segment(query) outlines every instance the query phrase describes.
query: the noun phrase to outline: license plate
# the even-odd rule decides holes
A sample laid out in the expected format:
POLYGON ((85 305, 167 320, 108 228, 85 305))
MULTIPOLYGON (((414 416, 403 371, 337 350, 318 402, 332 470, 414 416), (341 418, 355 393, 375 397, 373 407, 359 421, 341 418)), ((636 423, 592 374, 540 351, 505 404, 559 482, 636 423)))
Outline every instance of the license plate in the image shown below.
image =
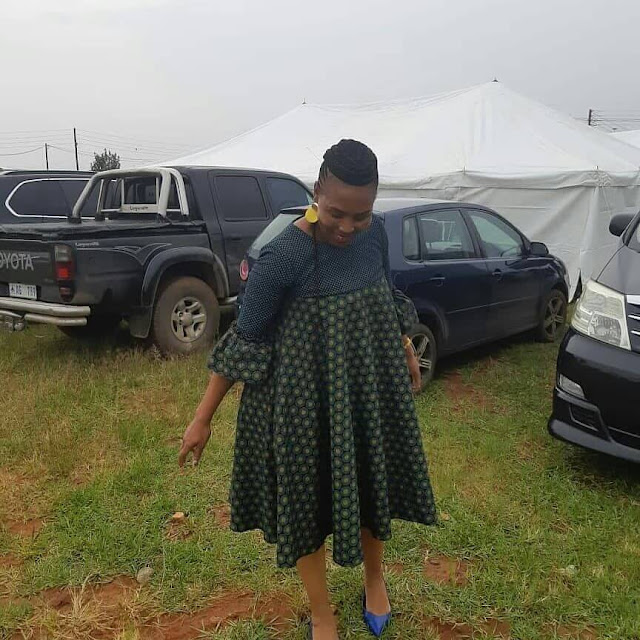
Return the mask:
POLYGON ((22 298, 26 299, 37 300, 37 287, 33 285, 27 285, 16 283, 9 283, 9 295, 12 297, 22 298))

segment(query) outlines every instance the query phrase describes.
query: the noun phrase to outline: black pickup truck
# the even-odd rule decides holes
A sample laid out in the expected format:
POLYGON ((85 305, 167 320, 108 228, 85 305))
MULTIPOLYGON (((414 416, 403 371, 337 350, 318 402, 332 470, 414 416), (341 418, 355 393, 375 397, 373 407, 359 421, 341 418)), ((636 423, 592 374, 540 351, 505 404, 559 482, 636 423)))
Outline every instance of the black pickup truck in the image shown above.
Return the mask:
POLYGON ((308 204, 312 196, 301 182, 287 174, 257 170, 199 167, 158 167, 141 169, 104 171, 93 176, 77 201, 68 220, 56 223, 0 226, 0 324, 11 330, 21 330, 31 323, 56 324, 65 334, 78 337, 103 334, 126 319, 132 336, 151 339, 164 353, 188 353, 209 346, 217 334, 221 308, 233 306, 240 284, 239 266, 250 244, 283 208, 308 204), (87 203, 95 200, 94 219, 84 218, 87 203))

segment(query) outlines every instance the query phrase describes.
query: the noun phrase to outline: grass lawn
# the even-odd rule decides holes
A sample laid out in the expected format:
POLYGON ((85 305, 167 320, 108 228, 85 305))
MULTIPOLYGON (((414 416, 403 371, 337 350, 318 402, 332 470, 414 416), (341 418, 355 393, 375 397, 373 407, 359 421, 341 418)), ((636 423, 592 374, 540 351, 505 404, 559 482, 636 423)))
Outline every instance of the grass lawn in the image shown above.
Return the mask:
MULTIPOLYGON (((241 639, 304 639, 306 606, 295 572, 276 569, 273 550, 257 533, 235 534, 227 529, 227 497, 238 395, 232 391, 214 422, 213 435, 200 467, 180 474, 176 462, 179 440, 206 383, 205 355, 165 361, 132 345, 126 336, 108 344, 88 346, 73 342, 54 329, 36 328, 22 334, 0 333, 0 638, 241 639), (141 587, 135 580, 138 570, 152 567, 151 581, 141 587), (185 512, 183 520, 171 521, 175 512, 185 512)), ((546 432, 557 347, 518 339, 443 363, 438 379, 417 402, 442 522, 435 528, 395 522, 393 539, 387 546, 388 583, 396 616, 386 638, 582 638, 640 638, 640 469, 553 442, 546 432)), ((369 638, 359 615, 362 572, 330 565, 330 584, 343 638, 369 638)))

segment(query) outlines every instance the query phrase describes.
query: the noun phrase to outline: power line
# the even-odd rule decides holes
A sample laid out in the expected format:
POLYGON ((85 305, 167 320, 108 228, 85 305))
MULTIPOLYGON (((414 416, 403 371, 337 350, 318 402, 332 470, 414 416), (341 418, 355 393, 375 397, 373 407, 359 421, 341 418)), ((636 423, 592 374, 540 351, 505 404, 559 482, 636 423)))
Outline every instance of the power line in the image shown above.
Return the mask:
POLYGON ((83 135, 78 139, 93 146, 102 146, 117 149, 123 149, 127 151, 135 152, 140 151, 145 152, 156 153, 160 155, 174 155, 178 153, 184 153, 184 151, 146 145, 137 145, 133 144, 94 138, 83 135))
POLYGON ((134 138, 130 136, 125 136, 118 134, 114 134, 85 129, 78 129, 78 133, 83 134, 84 137, 90 137, 102 139, 121 140, 126 143, 132 143, 138 146, 160 146, 164 148, 189 148, 191 145, 185 143, 169 142, 159 142, 154 140, 139 138, 134 138))
POLYGON ((43 146, 39 146, 35 148, 30 150, 12 153, 1 153, 0 156, 4 157, 25 155, 37 151, 41 151, 43 146))

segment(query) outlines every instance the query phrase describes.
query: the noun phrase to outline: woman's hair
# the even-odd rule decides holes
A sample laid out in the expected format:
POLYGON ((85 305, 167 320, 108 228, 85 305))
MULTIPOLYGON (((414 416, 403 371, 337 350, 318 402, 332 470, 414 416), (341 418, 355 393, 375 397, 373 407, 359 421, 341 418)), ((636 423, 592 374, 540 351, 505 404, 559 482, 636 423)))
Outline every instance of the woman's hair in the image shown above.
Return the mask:
POLYGON ((358 141, 350 139, 342 139, 339 143, 335 144, 325 152, 323 162, 319 172, 318 182, 321 186, 330 173, 346 184, 352 186, 364 186, 372 184, 378 185, 378 168, 377 157, 369 147, 358 141))

